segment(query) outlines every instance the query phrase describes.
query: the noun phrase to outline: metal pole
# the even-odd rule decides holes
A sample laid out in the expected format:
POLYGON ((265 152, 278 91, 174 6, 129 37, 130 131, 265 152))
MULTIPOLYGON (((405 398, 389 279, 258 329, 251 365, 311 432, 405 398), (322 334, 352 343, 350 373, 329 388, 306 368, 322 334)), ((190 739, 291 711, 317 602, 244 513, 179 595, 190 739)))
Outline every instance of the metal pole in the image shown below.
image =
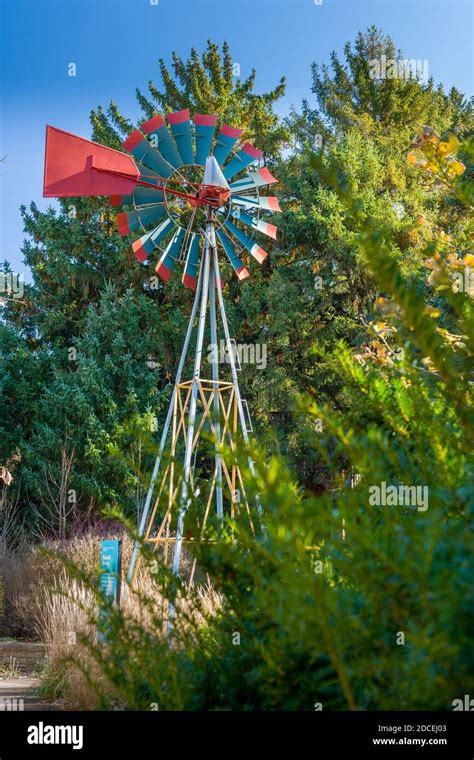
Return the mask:
MULTIPOLYGON (((146 499, 142 514, 138 531, 138 537, 141 538, 144 532, 154 490, 171 421, 176 393, 176 387, 179 383, 187 354, 202 287, 203 262, 201 262, 195 296, 181 355, 177 370, 171 398, 161 438, 159 450, 154 466, 146 499)), ((140 548, 140 543, 137 539, 135 543, 127 576, 127 582, 130 583, 132 579, 140 548)))
MULTIPOLYGON (((226 342, 227 353, 229 357, 232 377, 243 435, 244 441, 248 446, 249 440, 246 424, 246 421, 241 398, 235 361, 227 320, 222 293, 217 247, 213 247, 214 267, 216 278, 216 285, 220 311, 226 342)), ((248 462, 251 473, 255 478, 255 469, 253 460, 249 457, 248 462)), ((260 518, 262 514, 260 500, 256 494, 257 511, 260 518)))
MULTIPOLYGON (((192 446, 194 435, 196 412, 200 375, 203 343, 209 287, 209 280, 211 249, 211 241, 213 234, 213 224, 209 221, 206 226, 205 244, 203 258, 203 278, 195 357, 192 389, 190 402, 186 440, 184 468, 182 488, 178 515, 174 557, 173 562, 173 573, 179 576, 185 514, 187 509, 188 485, 191 473, 192 446)), ((169 608, 170 618, 175 610, 174 609, 170 602, 169 608)))
POLYGON ((216 452, 215 456, 216 476, 216 509, 218 520, 223 521, 223 503, 222 480, 222 461, 220 452, 218 450, 221 435, 220 430, 220 409, 218 392, 219 390, 218 382, 219 377, 218 366, 217 323, 216 316, 216 310, 215 293, 217 273, 216 274, 213 258, 211 258, 210 265, 210 288, 209 292, 210 310, 210 325, 212 352, 212 371, 213 385, 214 425, 216 437, 216 452))

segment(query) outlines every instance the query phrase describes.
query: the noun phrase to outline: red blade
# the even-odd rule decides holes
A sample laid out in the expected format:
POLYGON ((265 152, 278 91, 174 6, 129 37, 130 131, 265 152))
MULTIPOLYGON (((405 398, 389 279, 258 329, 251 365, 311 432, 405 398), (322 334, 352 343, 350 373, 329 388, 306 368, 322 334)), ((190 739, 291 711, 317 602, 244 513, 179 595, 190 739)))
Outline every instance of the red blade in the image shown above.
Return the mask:
POLYGON ((46 127, 46 137, 44 182, 43 197, 106 196, 128 194, 135 188, 140 175, 138 168, 131 157, 123 153, 50 126, 46 127))

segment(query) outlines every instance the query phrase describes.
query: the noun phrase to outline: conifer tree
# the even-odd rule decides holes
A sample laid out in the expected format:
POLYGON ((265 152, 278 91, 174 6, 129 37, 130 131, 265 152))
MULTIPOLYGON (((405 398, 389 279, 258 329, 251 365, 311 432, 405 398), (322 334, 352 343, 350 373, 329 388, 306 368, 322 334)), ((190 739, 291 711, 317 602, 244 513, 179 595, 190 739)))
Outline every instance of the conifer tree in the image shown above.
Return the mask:
MULTIPOLYGON (((127 490, 135 489, 132 474, 120 463, 119 452, 126 454, 121 441, 122 429, 139 423, 136 418, 158 415, 155 426, 161 428, 159 392, 166 398, 174 376, 192 302, 192 294, 174 281, 165 286, 155 277, 150 279, 150 270, 137 264, 129 241, 117 233, 115 215, 106 198, 69 198, 59 201, 58 207, 41 212, 34 203, 22 212, 27 239, 23 247, 24 260, 32 274, 32 284, 25 287, 24 299, 7 299, 2 309, 6 325, 3 388, 5 406, 15 413, 15 431, 2 439, 2 456, 6 461, 16 447, 22 452, 14 487, 22 481, 29 499, 34 502, 38 491, 35 483, 46 471, 55 472, 61 465, 61 441, 74 441, 75 458, 72 474, 80 505, 94 498, 98 509, 102 500, 127 499, 127 490), (104 325, 111 315, 117 320, 117 335, 127 337, 122 342, 110 334, 101 342, 104 325), (19 387, 14 381, 15 370, 7 369, 13 357, 19 373, 25 361, 32 372, 23 372, 19 387), (16 414, 18 390, 22 387, 26 406, 21 414, 16 414), (148 365, 156 367, 151 374, 148 365)), ((210 40, 201 56, 194 48, 186 62, 173 53, 171 70, 160 60, 161 87, 149 82, 147 96, 137 89, 137 98, 141 113, 137 125, 131 123, 112 101, 106 109, 100 106, 91 112, 92 139, 117 149, 133 128, 156 113, 188 108, 194 113, 219 113, 219 119, 243 128, 245 139, 256 139, 271 160, 288 137, 288 131, 274 112, 274 105, 286 90, 283 77, 271 92, 255 93, 256 71, 241 77, 238 65, 233 62, 227 43, 221 48, 210 40)), ((233 283, 230 298, 239 299, 239 289, 233 283)))

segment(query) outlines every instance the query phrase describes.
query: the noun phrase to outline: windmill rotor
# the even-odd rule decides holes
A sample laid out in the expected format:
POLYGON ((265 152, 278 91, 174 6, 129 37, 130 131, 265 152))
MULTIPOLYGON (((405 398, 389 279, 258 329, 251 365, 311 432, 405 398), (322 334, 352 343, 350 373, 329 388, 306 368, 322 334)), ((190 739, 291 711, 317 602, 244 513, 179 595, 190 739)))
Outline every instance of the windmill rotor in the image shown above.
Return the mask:
POLYGON ((223 124, 216 136, 217 116, 197 114, 194 120, 195 148, 193 144, 193 131, 189 110, 167 115, 171 135, 161 115, 141 124, 141 130, 134 130, 122 145, 139 161, 151 170, 166 172, 161 200, 148 212, 153 196, 136 193, 121 199, 121 203, 131 202, 133 211, 123 213, 119 221, 119 229, 124 235, 141 228, 142 234, 133 245, 134 254, 143 262, 152 257, 155 247, 163 255, 156 267, 157 274, 167 281, 177 261, 184 261, 183 284, 195 288, 196 278, 191 272, 195 267, 193 244, 185 251, 175 249, 186 242, 178 231, 184 229, 192 235, 202 234, 206 221, 206 207, 214 208, 218 242, 239 279, 244 279, 250 273, 241 260, 242 254, 249 253, 261 264, 266 257, 266 250, 255 241, 255 231, 276 240, 276 227, 262 218, 262 213, 272 213, 281 211, 276 197, 262 197, 260 193, 262 188, 276 181, 267 169, 260 165, 263 154, 248 142, 236 149, 242 130, 223 124), (227 185, 227 195, 218 206, 213 201, 220 198, 212 195, 212 189, 218 186, 216 175, 227 185), (184 195, 192 193, 199 186, 197 198, 207 201, 205 205, 193 205, 184 195), (160 224, 153 227, 153 222, 161 220, 166 215, 172 224, 160 224), (213 158, 214 164, 209 167, 210 179, 205 178, 206 167, 213 158), (178 190, 183 194, 178 196, 169 191, 178 190), (139 226, 133 226, 138 216, 139 226))

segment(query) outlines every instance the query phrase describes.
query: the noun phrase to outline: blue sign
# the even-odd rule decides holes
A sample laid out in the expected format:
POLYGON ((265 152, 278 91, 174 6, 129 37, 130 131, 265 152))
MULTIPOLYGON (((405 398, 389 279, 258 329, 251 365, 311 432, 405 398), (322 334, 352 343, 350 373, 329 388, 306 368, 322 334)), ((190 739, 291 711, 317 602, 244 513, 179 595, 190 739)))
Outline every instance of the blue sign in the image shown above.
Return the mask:
MULTIPOLYGON (((122 540, 104 540, 101 544, 101 552, 100 563, 101 571, 99 583, 99 588, 104 599, 113 604, 119 606, 120 602, 121 578, 122 540)), ((106 608, 101 608, 99 614, 99 621, 102 622, 107 618, 107 612, 106 608)), ((99 634, 99 640, 104 641, 106 637, 101 631, 99 634)))

